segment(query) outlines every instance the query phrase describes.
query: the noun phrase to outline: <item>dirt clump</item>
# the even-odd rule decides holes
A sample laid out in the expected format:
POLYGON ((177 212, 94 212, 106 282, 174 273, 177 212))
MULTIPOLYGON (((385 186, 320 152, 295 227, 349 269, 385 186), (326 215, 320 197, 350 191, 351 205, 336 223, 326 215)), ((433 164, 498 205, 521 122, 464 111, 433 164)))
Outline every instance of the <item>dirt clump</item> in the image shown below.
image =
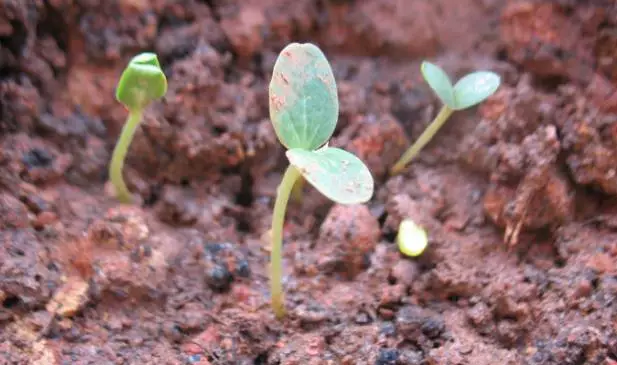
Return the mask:
POLYGON ((352 277, 367 267, 368 258, 378 241, 380 233, 378 222, 371 214, 367 207, 363 205, 334 205, 325 220, 321 227, 317 245, 320 257, 318 265, 322 270, 340 272, 347 276, 352 277))

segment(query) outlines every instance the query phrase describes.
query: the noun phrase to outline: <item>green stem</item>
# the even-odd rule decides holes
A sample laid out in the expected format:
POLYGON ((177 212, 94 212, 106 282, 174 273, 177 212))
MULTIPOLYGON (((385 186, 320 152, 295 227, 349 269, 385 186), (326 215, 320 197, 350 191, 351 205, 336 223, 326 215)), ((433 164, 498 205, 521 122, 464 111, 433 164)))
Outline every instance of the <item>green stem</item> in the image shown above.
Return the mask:
POLYGON ((272 219, 271 238, 271 264, 270 268, 271 292, 271 305, 276 317, 280 319, 285 315, 282 281, 282 247, 284 218, 290 194, 296 181, 302 175, 293 165, 289 165, 278 188, 272 219))
POLYGON ((305 182, 304 178, 300 177, 301 178, 297 179, 295 183, 291 192, 291 200, 296 203, 301 203, 303 199, 303 192, 305 184, 305 182))
POLYGON ((395 175, 401 172, 405 167, 418 153, 433 137, 448 119, 454 110, 445 105, 444 105, 438 114, 435 118, 418 138, 414 144, 406 151, 395 165, 391 168, 391 175, 395 175))
POLYGON ((114 149, 109 169, 109 173, 110 179, 115 188, 118 200, 123 203, 131 203, 131 194, 124 181, 122 174, 125 157, 132 141, 136 130, 141 120, 143 110, 135 109, 129 111, 129 115, 127 120, 122 129, 122 131, 114 149))

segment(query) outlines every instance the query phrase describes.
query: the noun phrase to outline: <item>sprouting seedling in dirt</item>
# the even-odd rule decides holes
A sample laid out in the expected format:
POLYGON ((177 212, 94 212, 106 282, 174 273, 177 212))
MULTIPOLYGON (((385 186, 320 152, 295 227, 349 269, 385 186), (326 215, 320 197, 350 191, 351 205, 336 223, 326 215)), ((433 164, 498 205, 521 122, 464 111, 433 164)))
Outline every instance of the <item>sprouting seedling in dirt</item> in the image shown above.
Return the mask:
POLYGON ((428 245, 428 236, 426 231, 412 220, 410 219, 405 219, 401 221, 396 238, 396 242, 401 252, 408 256, 415 257, 421 255, 428 245))
POLYGON ((157 56, 153 53, 146 52, 133 57, 123 72, 117 86, 116 93, 116 99, 125 106, 129 113, 128 118, 123 128, 120 136, 114 149, 109 169, 110 180, 115 188, 118 199, 124 203, 131 203, 131 194, 124 181, 122 173, 125 157, 132 141, 136 130, 141 120, 144 109, 152 102, 163 97, 167 90, 167 80, 160 66, 157 56))
POLYGON ((441 110, 417 140, 402 156, 396 164, 391 168, 391 175, 399 174, 405 167, 433 137, 436 133, 445 123, 454 111, 466 109, 478 104, 496 92, 501 82, 500 77, 495 73, 488 71, 476 71, 465 76, 453 85, 450 79, 443 69, 431 63, 424 61, 421 66, 421 72, 425 80, 436 94, 443 104, 441 110))
POLYGON ((270 118, 279 141, 287 148, 286 155, 290 163, 285 172, 278 188, 272 219, 271 240, 271 306, 277 318, 283 317, 285 313, 282 280, 282 243, 284 218, 291 191, 298 179, 303 178, 327 198, 339 204, 359 204, 368 201, 373 195, 374 185, 371 173, 362 161, 354 155, 342 149, 329 147, 327 143, 334 132, 338 120, 339 108, 337 88, 332 70, 326 57, 318 47, 309 43, 291 43, 282 50, 275 63, 269 89, 269 100, 270 118))

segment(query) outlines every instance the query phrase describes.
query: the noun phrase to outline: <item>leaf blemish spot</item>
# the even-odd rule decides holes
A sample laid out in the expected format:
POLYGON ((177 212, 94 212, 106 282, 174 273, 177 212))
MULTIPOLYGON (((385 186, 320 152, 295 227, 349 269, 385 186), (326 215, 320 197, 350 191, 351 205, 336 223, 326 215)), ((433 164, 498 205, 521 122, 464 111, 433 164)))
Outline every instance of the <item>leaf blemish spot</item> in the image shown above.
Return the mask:
POLYGON ((281 72, 280 74, 279 72, 279 76, 283 82, 287 85, 289 85, 289 81, 287 77, 281 72))
POLYGON ((276 111, 280 111, 283 107, 285 101, 283 97, 279 97, 279 96, 273 94, 270 98, 272 104, 276 111))

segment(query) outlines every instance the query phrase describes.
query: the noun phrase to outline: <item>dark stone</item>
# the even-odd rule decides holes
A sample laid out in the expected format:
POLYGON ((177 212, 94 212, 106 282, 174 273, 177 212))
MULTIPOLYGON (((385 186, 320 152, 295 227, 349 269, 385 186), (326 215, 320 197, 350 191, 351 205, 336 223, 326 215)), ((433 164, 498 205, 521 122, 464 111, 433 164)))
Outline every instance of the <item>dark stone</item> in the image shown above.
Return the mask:
POLYGON ((47 151, 43 149, 39 148, 34 148, 29 151, 23 155, 22 161, 26 167, 30 168, 45 167, 49 166, 53 160, 53 156, 47 151))
POLYGON ((227 268, 221 265, 213 265, 206 273, 206 281, 209 286, 214 290, 219 291, 226 291, 230 288, 233 278, 231 274, 227 268))
POLYGON ((431 339, 435 339, 439 337, 445 330, 445 325, 444 320, 440 318, 428 317, 424 322, 421 327, 421 332, 431 339))
POLYGON ((385 349, 381 349, 377 359, 375 363, 375 365, 396 365, 397 362, 399 358, 399 352, 397 349, 389 348, 383 348, 385 349))
POLYGON ((250 272, 250 267, 248 261, 244 259, 242 259, 237 262, 236 267, 235 273, 239 276, 244 278, 248 278, 250 276, 251 270, 250 272))

